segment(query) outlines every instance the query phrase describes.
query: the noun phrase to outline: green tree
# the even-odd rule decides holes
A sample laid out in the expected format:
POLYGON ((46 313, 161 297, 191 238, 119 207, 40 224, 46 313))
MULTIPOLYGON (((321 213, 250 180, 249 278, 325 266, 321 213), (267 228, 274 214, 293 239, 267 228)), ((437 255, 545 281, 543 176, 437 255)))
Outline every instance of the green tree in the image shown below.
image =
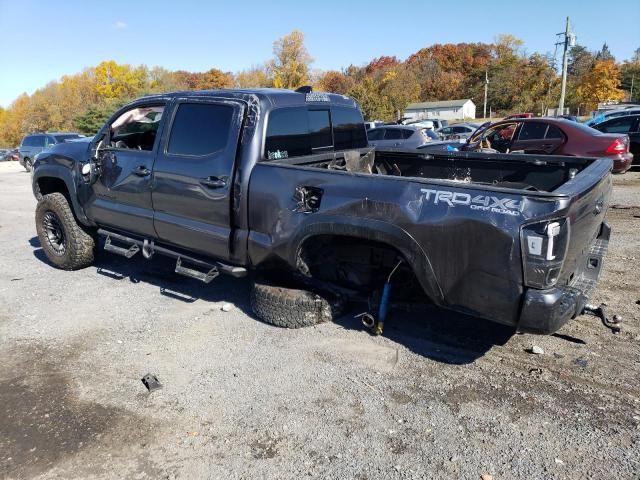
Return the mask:
POLYGON ((371 78, 365 77, 352 88, 347 94, 356 99, 363 113, 364 118, 368 120, 381 120, 390 121, 395 118, 393 108, 387 100, 380 93, 378 87, 371 78))
POLYGON ((595 60, 600 61, 611 61, 615 62, 615 59, 610 50, 606 42, 605 42, 602 47, 600 51, 598 51, 595 57, 595 60))
POLYGON ((98 104, 90 105, 85 111, 74 117, 73 122, 75 129, 84 134, 89 135, 95 135, 99 130, 111 116, 114 112, 126 104, 130 100, 122 98, 124 99, 115 99, 108 101, 103 104, 98 104))

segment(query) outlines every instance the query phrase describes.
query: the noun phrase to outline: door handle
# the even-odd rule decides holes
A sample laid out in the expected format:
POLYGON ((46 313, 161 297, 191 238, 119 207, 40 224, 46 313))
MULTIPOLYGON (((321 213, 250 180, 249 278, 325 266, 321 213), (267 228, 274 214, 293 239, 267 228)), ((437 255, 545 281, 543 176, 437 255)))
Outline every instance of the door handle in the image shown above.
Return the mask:
POLYGON ((149 176, 151 174, 151 170, 142 165, 134 169, 133 173, 138 176, 143 177, 149 176))
POLYGON ((210 176, 199 180, 201 184, 209 188, 224 188, 227 184, 227 177, 220 177, 210 176))

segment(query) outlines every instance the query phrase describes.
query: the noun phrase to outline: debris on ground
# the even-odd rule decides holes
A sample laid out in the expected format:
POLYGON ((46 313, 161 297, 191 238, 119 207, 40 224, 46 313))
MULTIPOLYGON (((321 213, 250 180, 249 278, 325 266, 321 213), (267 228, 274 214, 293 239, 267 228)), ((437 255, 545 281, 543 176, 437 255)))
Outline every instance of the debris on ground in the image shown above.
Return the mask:
POLYGON ((526 350, 530 353, 538 355, 544 354, 544 349, 541 347, 537 345, 533 345, 530 349, 526 350))
POLYGON ((480 476, 481 480, 493 480, 493 476, 489 474, 483 474, 480 476))
POLYGON ((227 312, 231 311, 233 309, 233 305, 230 303, 224 303, 221 308, 222 311, 227 312))
POLYGON ((562 459, 556 458, 555 459, 555 463, 558 465, 565 465, 564 461, 560 460, 562 459))
POLYGON ((148 373, 141 380, 142 382, 148 390, 150 392, 162 388, 162 384, 161 384, 156 376, 152 374, 148 373))

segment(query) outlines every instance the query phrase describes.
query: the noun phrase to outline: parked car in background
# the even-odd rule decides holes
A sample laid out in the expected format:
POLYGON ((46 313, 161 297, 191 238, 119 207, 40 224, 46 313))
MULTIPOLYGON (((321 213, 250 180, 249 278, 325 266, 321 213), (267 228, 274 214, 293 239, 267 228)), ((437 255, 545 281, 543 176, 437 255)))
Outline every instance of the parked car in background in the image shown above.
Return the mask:
POLYGON ((462 123, 464 124, 457 124, 441 128, 436 130, 436 132, 442 140, 458 140, 465 141, 478 129, 479 125, 462 123))
POLYGON ((4 149, 0 149, 0 161, 6 161, 10 160, 9 154, 10 156, 10 150, 4 149))
POLYGON ((629 150, 633 154, 634 158, 632 162, 633 165, 640 165, 640 113, 638 114, 612 118, 596 125, 593 128, 604 133, 611 133, 624 134, 628 135, 630 141, 629 150))
POLYGON ((384 125, 386 126, 370 129, 367 133, 370 146, 387 147, 392 147, 415 148, 435 139, 429 137, 425 128, 412 125, 384 125))
POLYGON ((590 157, 604 157, 613 159, 613 173, 623 173, 629 169, 633 160, 633 155, 629 150, 629 136, 622 134, 601 132, 583 124, 562 119, 547 118, 505 120, 484 126, 473 134, 466 144, 461 145, 450 142, 433 146, 427 145, 420 148, 438 150, 446 149, 449 144, 463 151, 478 151, 492 153, 512 153, 562 155, 590 157))
POLYGON ((370 130, 371 129, 376 128, 385 124, 384 122, 376 121, 367 121, 365 122, 364 122, 366 130, 370 130))
POLYGON ((573 115, 558 115, 552 118, 560 118, 572 121, 577 122, 579 121, 577 116, 573 115))
POLYGON ((432 125, 435 130, 448 126, 449 124, 447 120, 440 119, 434 118, 425 119, 414 121, 410 121, 403 123, 406 125, 414 126, 418 127, 427 128, 429 121, 432 125))
POLYGON ((14 161, 19 161, 20 157, 18 148, 16 148, 11 150, 10 149, 8 161, 9 160, 14 161))
POLYGON ((522 118, 522 119, 527 118, 533 118, 534 114, 530 112, 526 112, 528 113, 521 113, 513 114, 506 116, 503 120, 511 119, 515 119, 522 118))
POLYGON ((618 117, 631 115, 640 114, 640 107, 635 107, 631 108, 625 108, 607 111, 599 114, 588 120, 583 123, 588 126, 593 126, 601 123, 611 118, 616 118, 618 117))
POLYGON ((80 134, 71 132, 48 132, 46 133, 29 134, 24 137, 19 148, 20 160, 20 164, 28 171, 30 171, 32 167, 35 155, 43 151, 47 147, 70 140, 81 138, 84 136, 80 134))

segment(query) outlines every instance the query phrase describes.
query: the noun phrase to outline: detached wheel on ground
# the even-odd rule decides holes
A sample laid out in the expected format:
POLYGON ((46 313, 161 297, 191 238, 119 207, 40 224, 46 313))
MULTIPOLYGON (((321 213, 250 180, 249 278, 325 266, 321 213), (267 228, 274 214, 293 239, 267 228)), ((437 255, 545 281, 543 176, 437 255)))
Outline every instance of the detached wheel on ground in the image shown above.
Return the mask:
POLYGON ((287 328, 298 328, 310 326, 329 321, 339 317, 344 310, 345 304, 343 299, 335 295, 317 293, 302 289, 281 286, 262 279, 257 279, 252 283, 251 296, 251 307, 256 316, 265 322, 277 326, 287 328))
POLYGON ((76 221, 70 206, 65 196, 60 193, 53 193, 42 196, 36 207, 36 229, 40 243, 49 261, 57 268, 68 270, 74 270, 86 267, 93 264, 95 244, 94 238, 76 221))

